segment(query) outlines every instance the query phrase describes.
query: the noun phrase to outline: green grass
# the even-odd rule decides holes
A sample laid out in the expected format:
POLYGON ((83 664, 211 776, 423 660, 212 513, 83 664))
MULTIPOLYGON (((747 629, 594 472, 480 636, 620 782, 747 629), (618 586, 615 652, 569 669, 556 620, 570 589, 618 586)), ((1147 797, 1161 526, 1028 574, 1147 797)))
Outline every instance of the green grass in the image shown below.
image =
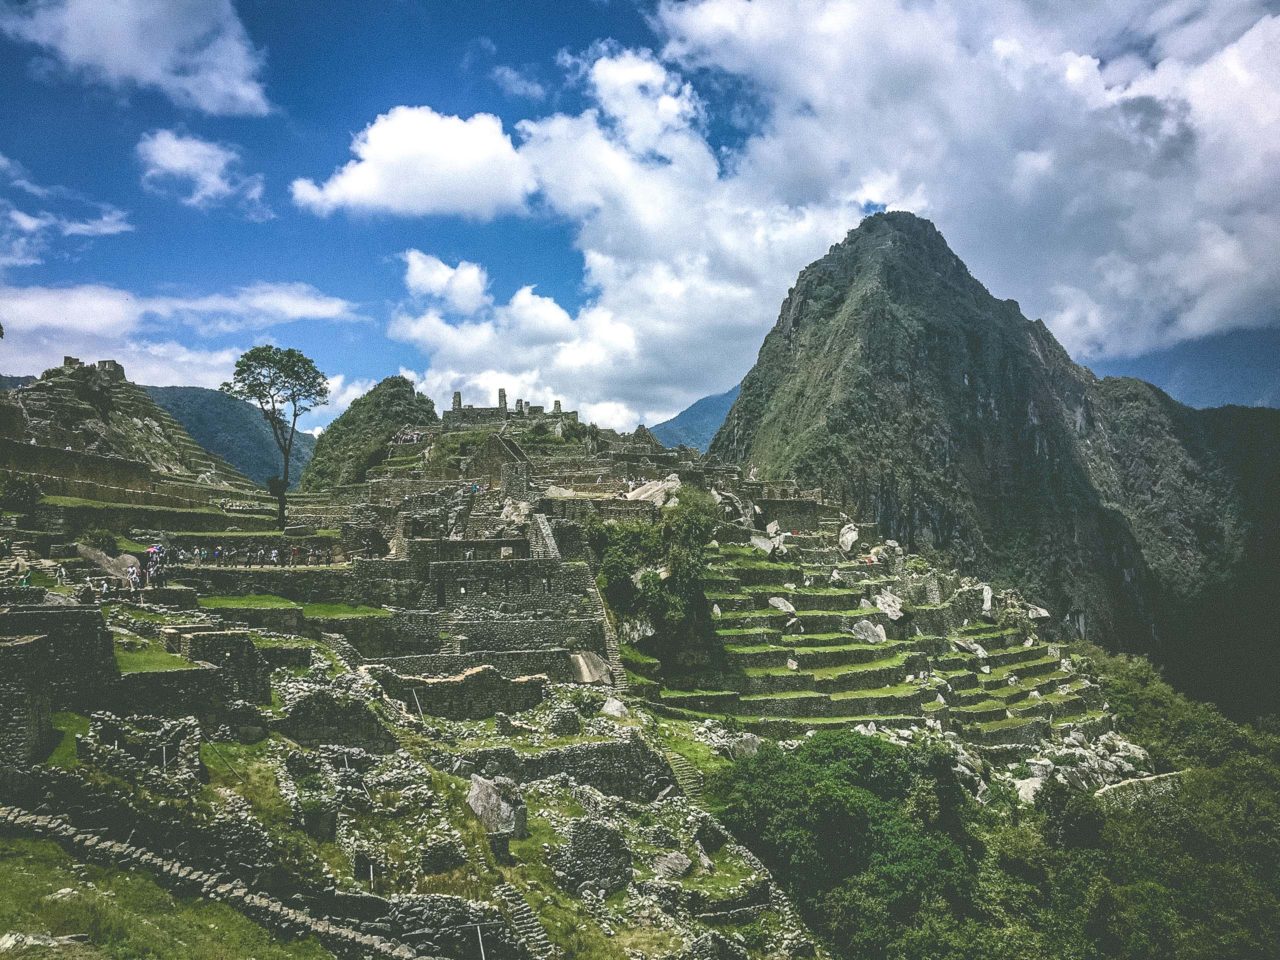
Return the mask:
POLYGON ((88 718, 80 714, 71 712, 57 712, 52 715, 52 724, 59 739, 46 762, 50 765, 65 768, 75 767, 79 764, 75 738, 77 734, 84 735, 88 733, 90 724, 88 718))
POLYGON ((122 674, 146 672, 164 672, 192 668, 193 664, 184 658, 156 646, 149 646, 139 650, 125 650, 118 647, 115 650, 115 660, 122 674))
POLYGON ((263 594, 252 594, 237 596, 216 595, 199 598, 198 603, 201 607, 209 609, 221 609, 225 608, 242 609, 270 609, 299 608, 301 605, 280 596, 263 594))
POLYGON ((47 957, 62 960, 122 960, 176 958, 187 960, 227 960, 234 957, 252 957, 258 960, 323 960, 332 956, 311 938, 286 943, 226 905, 172 895, 158 885, 149 874, 139 870, 125 872, 87 864, 77 870, 75 861, 52 842, 19 838, 0 838, 0 927, 2 931, 60 936, 81 934, 87 941, 53 949, 41 948, 19 951, 14 957, 28 958, 47 957))
POLYGON ((366 617, 383 618, 393 616, 392 612, 383 608, 367 606, 336 603, 311 603, 302 605, 303 613, 307 618, 326 619, 359 618, 366 617))

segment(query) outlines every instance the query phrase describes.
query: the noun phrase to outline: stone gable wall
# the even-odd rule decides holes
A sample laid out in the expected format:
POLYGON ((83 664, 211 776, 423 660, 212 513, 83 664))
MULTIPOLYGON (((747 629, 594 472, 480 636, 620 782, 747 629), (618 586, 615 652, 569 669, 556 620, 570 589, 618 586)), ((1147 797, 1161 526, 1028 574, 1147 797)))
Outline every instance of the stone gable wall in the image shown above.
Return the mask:
POLYGON ((48 671, 49 647, 47 637, 29 636, 0 640, 0 766, 21 766, 39 761, 52 741, 51 704, 48 671))

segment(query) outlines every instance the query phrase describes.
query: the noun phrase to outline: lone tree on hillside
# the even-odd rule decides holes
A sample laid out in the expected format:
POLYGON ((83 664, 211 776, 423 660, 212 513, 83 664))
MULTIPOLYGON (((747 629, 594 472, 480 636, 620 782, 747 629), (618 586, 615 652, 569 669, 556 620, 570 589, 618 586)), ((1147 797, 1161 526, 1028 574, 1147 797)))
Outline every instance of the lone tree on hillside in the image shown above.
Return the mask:
POLYGON ((290 461, 299 418, 312 409, 327 404, 329 392, 327 379, 311 359, 298 350, 262 345, 250 349, 237 360, 232 380, 222 384, 220 389, 229 395, 255 403, 263 413, 282 456, 282 475, 269 481, 269 489, 277 497, 279 526, 284 527, 286 512, 286 494, 289 484, 290 461))

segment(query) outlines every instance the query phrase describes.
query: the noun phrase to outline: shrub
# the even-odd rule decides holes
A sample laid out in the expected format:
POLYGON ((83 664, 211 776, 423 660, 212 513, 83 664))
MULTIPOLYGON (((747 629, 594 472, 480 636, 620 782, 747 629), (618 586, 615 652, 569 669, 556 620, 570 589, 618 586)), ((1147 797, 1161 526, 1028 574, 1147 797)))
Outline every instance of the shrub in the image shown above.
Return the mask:
POLYGON ((41 499, 42 493, 38 485, 28 476, 12 473, 0 474, 0 507, 19 512, 26 512, 34 509, 41 499))
POLYGON ((79 542, 85 545, 99 550, 111 557, 117 556, 119 552, 116 535, 105 529, 99 528, 83 532, 79 538, 79 542))

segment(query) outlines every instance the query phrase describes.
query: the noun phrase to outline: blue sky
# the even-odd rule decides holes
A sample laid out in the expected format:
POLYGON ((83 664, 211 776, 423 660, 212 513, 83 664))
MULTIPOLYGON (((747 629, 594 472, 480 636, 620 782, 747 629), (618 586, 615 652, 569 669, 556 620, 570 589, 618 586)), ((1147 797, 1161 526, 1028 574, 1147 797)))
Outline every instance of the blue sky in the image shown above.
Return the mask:
POLYGON ((1280 23, 1267 2, 1155 4, 1131 0, 1045 12, 1039 4, 839 3, 820 0, 443 4, 397 0, 311 3, 270 0, 0 0, 0 371, 34 373, 67 354, 120 358, 141 382, 217 384, 240 350, 260 341, 304 348, 332 378, 336 402, 309 422, 318 426, 379 378, 402 370, 440 403, 455 388, 484 403, 499 385, 540 402, 558 396, 612 427, 654 422, 742 377, 795 274, 875 206, 911 209, 933 219, 980 280, 1047 321, 1074 356, 1101 372, 1142 374, 1190 403, 1280 403, 1278 311, 1280 220, 1280 23))

